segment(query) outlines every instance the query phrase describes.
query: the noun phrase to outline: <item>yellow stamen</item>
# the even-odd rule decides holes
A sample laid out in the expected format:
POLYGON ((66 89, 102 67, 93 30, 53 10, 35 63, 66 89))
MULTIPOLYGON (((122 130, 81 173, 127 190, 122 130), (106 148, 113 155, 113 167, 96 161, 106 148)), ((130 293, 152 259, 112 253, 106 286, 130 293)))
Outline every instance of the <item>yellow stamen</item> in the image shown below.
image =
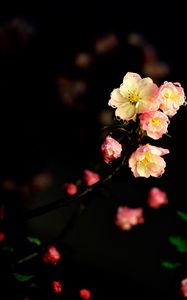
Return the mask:
POLYGON ((129 91, 128 92, 128 98, 130 103, 132 104, 136 104, 139 100, 140 99, 138 93, 137 89, 129 91))
POLYGON ((159 125, 160 123, 160 119, 155 117, 156 118, 152 118, 151 121, 153 124, 154 125, 159 125))

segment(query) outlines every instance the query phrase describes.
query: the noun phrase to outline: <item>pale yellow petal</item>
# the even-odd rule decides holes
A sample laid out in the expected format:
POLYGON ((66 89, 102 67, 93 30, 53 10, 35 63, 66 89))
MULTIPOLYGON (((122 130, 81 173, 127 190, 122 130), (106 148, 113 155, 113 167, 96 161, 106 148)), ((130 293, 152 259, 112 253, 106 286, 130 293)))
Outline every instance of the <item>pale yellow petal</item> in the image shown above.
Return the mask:
POLYGON ((140 177, 144 177, 148 178, 150 176, 150 172, 149 171, 145 166, 144 162, 140 161, 138 162, 137 163, 137 173, 138 173, 140 177))
POLYGON ((141 77, 139 76, 131 76, 127 77, 127 74, 124 78, 123 82, 120 87, 120 92, 123 96, 124 98, 128 99, 129 95, 129 93, 133 93, 134 92, 138 93, 139 85, 139 81, 141 81, 141 77))
POLYGON ((116 109, 115 114, 115 115, 123 120, 126 120, 127 121, 131 119, 135 116, 136 110, 135 106, 132 104, 128 102, 121 105, 116 109))
POLYGON ((108 103, 108 105, 114 108, 116 108, 123 104, 124 103, 124 99, 122 95, 120 94, 119 89, 114 89, 111 94, 111 97, 108 103))

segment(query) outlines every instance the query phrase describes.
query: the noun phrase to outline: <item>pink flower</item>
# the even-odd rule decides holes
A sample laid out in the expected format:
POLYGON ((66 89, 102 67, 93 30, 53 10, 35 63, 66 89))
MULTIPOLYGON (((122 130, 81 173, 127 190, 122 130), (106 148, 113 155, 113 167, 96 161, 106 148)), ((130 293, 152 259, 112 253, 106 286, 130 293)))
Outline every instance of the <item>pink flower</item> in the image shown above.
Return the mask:
POLYGON ((45 253, 43 257, 43 261, 46 263, 50 263, 54 265, 56 265, 60 259, 61 255, 60 257, 60 254, 56 248, 57 247, 51 246, 49 246, 46 253, 45 253))
POLYGON ((155 209, 160 208, 163 204, 167 204, 168 202, 167 196, 166 192, 163 191, 158 188, 155 187, 151 189, 150 190, 148 194, 148 201, 147 199, 148 204, 150 207, 155 209))
POLYGON ((53 281, 52 284, 53 291, 56 293, 61 293, 63 287, 61 283, 58 281, 53 281))
POLYGON ((169 153, 169 150, 167 149, 162 148, 150 145, 151 144, 147 144, 139 147, 136 151, 132 153, 129 159, 129 166, 135 177, 145 177, 147 178, 151 176, 155 177, 159 177, 163 174, 165 170, 166 164, 164 160, 161 156, 169 153))
POLYGON ((65 189, 67 194, 72 195, 76 194, 78 190, 76 184, 72 183, 65 183, 64 186, 65 189))
POLYGON ((163 85, 161 85, 158 91, 157 99, 159 100, 160 104, 160 109, 167 115, 171 117, 177 113, 177 111, 181 105, 185 104, 185 96, 184 91, 180 84, 181 83, 174 83, 165 81, 163 85))
POLYGON ((91 296, 91 292, 87 289, 81 289, 79 293, 80 297, 81 298, 85 300, 89 300, 91 296))
POLYGON ((0 234, 0 242, 3 242, 5 238, 5 233, 1 231, 0 234))
POLYGON ((102 145, 101 146, 101 150, 103 158, 103 160, 107 163, 109 163, 115 159, 121 156, 122 149, 122 145, 117 141, 110 136, 107 136, 104 141, 102 145))
POLYGON ((100 176, 99 174, 94 172, 87 169, 84 170, 83 179, 84 181, 87 186, 90 186, 96 183, 100 180, 100 176))
POLYGON ((143 213, 143 209, 141 208, 133 208, 123 207, 119 207, 115 218, 115 223, 120 229, 125 230, 129 230, 134 226, 138 224, 142 224, 144 222, 143 213))
POLYGON ((154 97, 158 89, 157 85, 153 83, 152 79, 148 77, 142 79, 139 74, 130 72, 126 72, 128 73, 124 77, 123 82, 119 88, 112 90, 111 97, 108 103, 109 106, 116 108, 115 115, 123 120, 128 121, 132 119, 134 120, 137 114, 146 112, 155 111, 159 108, 160 103, 158 99, 154 97))
POLYGON ((187 297, 187 278, 186 278, 182 280, 181 283, 181 291, 183 296, 186 297, 187 297))
POLYGON ((162 135, 166 133, 167 132, 167 128, 169 123, 169 119, 165 114, 160 111, 156 111, 154 112, 150 112, 141 114, 140 117, 140 128, 146 131, 148 136, 156 140, 162 137, 162 135))

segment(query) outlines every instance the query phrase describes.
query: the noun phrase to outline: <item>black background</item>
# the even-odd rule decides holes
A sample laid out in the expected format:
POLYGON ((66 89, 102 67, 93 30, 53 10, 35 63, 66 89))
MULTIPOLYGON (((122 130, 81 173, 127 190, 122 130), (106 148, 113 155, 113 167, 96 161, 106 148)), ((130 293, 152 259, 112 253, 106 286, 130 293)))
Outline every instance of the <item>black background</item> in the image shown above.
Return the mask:
MULTIPOLYGON (((15 17, 22 18, 31 23, 35 29, 33 37, 26 47, 11 48, 5 52, 1 49, 0 62, 0 107, 1 153, 0 161, 1 179, 11 178, 18 183, 27 182, 36 173, 47 169, 55 174, 56 182, 52 188, 44 193, 33 196, 32 200, 25 205, 28 209, 55 200, 60 196, 59 183, 66 179, 75 178, 89 161, 98 157, 99 125, 96 116, 98 111, 106 106, 111 90, 117 86, 127 71, 140 72, 142 64, 142 52, 126 44, 126 37, 131 31, 143 34, 146 39, 155 46, 161 59, 168 63, 171 69, 168 80, 180 82, 186 90, 186 51, 185 12, 184 5, 177 1, 164 6, 158 2, 133 2, 121 1, 109 2, 49 1, 40 6, 35 2, 20 3, 20 2, 2 4, 0 15, 1 27, 15 17), (90 88, 86 96, 87 113, 80 114, 63 106, 59 99, 56 86, 56 80, 61 74, 74 78, 86 75, 78 73, 72 62, 76 53, 80 51, 91 51, 95 37, 111 32, 117 34, 122 42, 119 50, 100 61, 96 61, 94 69, 89 78, 90 88), (86 138, 80 139, 80 129, 87 127, 86 138)), ((172 119, 171 128, 172 139, 168 142, 171 153, 167 159, 167 170, 161 179, 133 179, 129 171, 120 177, 111 186, 113 194, 95 194, 88 199, 89 206, 79 219, 75 220, 75 226, 64 236, 64 244, 74 250, 72 255, 68 254, 63 266, 63 278, 67 289, 66 294, 67 299, 76 298, 76 289, 82 286, 90 287, 94 299, 133 299, 140 297, 147 299, 178 299, 179 295, 178 287, 185 272, 166 270, 161 267, 160 261, 170 259, 178 259, 177 254, 168 243, 168 235, 179 232, 185 232, 184 225, 176 216, 175 209, 186 209, 186 181, 185 177, 186 163, 186 149, 184 145, 186 137, 186 112, 184 108, 172 119), (135 207, 140 206, 145 207, 146 222, 127 234, 116 229, 113 223, 114 214, 118 206, 127 203, 135 207), (167 191, 169 198, 169 205, 156 212, 149 210, 144 202, 149 188, 156 185, 167 191)), ((49 241, 60 234, 73 211, 62 209, 28 222, 28 229, 45 241, 49 241)), ((38 299, 35 294, 33 299, 38 299)))

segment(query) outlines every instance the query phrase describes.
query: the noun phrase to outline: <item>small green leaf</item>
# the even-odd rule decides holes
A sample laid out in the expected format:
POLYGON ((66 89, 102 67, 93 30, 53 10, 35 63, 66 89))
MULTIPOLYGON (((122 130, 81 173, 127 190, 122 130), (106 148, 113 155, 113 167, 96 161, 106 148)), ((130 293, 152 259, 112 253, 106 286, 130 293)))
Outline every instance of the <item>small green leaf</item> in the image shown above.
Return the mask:
POLYGON ((13 273, 14 277, 19 281, 22 282, 26 282, 33 278, 35 276, 33 275, 25 275, 17 273, 13 273))
POLYGON ((182 211, 178 210, 177 213, 180 218, 187 222, 187 213, 186 213, 182 211))
POLYGON ((169 238, 169 242, 176 247, 178 251, 183 253, 186 252, 187 252, 187 240, 184 239, 178 236, 170 236, 169 238))
POLYGON ((181 263, 176 263, 178 262, 174 263, 169 261, 164 261, 161 263, 163 267, 170 269, 175 269, 181 265, 181 263))
POLYGON ((41 241, 37 238, 29 236, 28 235, 27 239, 29 242, 35 244, 39 246, 41 245, 41 241))

